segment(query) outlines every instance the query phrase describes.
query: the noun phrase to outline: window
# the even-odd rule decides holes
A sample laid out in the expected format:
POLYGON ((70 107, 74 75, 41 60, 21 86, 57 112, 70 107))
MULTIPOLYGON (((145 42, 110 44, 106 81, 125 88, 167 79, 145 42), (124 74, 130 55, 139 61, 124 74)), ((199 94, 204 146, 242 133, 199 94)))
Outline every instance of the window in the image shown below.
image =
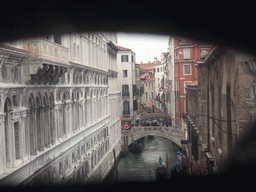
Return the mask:
POLYGON ((123 77, 127 77, 127 70, 123 70, 123 77))
POLYGON ((134 111, 138 110, 138 105, 137 100, 133 100, 133 105, 134 111))
POLYGON ((75 59, 76 56, 76 44, 74 42, 73 47, 73 55, 75 59))
POLYGON ((123 87, 123 92, 129 92, 129 86, 127 85, 122 85, 123 87))
POLYGON ((152 91, 152 99, 154 99, 154 96, 152 91))
POLYGON ((55 33, 54 38, 54 42, 60 44, 61 46, 61 35, 59 34, 56 35, 55 33))
POLYGON ((79 53, 79 45, 77 45, 77 58, 78 60, 80 56, 79 53))
POLYGON ((183 65, 183 75, 191 75, 191 65, 190 64, 188 65, 183 65))
POLYGON ((146 99, 148 99, 148 96, 146 91, 146 99))
POLYGON ((121 55, 121 62, 128 62, 128 55, 121 55))
POLYGON ((129 101, 125 101, 123 102, 124 114, 130 114, 129 105, 129 101))
POLYGON ((159 72, 159 68, 157 68, 157 72, 159 72))
POLYGON ((183 50, 184 52, 184 59, 190 59, 190 49, 185 49, 183 50))
POLYGON ((122 85, 122 96, 129 96, 129 85, 122 85))
POLYGON ((134 56, 132 54, 132 62, 134 62, 134 56))

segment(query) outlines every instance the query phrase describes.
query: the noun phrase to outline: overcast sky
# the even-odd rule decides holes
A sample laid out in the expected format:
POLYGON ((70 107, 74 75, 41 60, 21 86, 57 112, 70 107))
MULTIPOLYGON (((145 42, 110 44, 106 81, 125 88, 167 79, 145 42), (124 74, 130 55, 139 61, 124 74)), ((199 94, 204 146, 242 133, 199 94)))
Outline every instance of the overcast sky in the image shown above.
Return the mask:
POLYGON ((159 35, 146 34, 130 33, 125 33, 121 32, 123 33, 117 33, 117 45, 127 48, 129 48, 135 52, 136 54, 136 63, 140 63, 141 62, 145 63, 149 61, 151 62, 154 61, 154 57, 157 57, 159 61, 161 59, 160 57, 162 52, 167 52, 169 36, 159 35))

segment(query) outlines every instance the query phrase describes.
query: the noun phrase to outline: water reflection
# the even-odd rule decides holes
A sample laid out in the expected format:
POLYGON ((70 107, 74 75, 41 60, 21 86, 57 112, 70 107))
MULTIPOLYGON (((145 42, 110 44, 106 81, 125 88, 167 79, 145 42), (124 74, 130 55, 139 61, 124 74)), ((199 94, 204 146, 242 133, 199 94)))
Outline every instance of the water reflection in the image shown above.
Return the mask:
POLYGON ((133 153, 129 152, 125 157, 120 157, 117 163, 116 170, 114 170, 112 175, 107 179, 114 182, 123 181, 156 181, 156 164, 160 155, 165 162, 166 160, 166 155, 168 152, 168 164, 169 168, 176 163, 177 158, 176 153, 180 148, 175 144, 171 141, 165 138, 161 137, 145 137, 143 141, 143 151, 140 153, 133 153))

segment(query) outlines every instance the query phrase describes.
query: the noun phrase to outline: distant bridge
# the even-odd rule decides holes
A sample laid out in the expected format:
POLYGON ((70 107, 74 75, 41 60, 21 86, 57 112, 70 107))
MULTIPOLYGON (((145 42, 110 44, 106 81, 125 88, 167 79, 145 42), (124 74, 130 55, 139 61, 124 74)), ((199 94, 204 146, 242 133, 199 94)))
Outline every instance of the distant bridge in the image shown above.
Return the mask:
POLYGON ((122 133, 122 144, 126 149, 133 141, 142 137, 149 136, 149 135, 163 137, 168 139, 172 141, 180 147, 182 147, 181 140, 184 140, 185 135, 184 131, 179 130, 171 128, 172 127, 158 126, 138 126, 137 128, 133 128, 129 130, 123 130, 122 133))
POLYGON ((171 119, 171 116, 169 114, 155 113, 150 113, 145 115, 144 115, 140 117, 141 120, 145 120, 155 118, 161 118, 165 119, 167 114, 168 119, 171 119))

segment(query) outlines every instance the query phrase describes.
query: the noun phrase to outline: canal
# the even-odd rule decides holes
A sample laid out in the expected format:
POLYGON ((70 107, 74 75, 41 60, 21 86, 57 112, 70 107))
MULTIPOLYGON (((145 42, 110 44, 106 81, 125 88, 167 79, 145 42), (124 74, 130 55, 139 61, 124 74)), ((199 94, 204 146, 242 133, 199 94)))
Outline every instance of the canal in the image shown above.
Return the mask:
POLYGON ((156 181, 156 164, 160 155, 166 163, 166 154, 168 154, 168 162, 169 168, 176 163, 177 157, 177 151, 181 148, 171 141, 165 138, 161 137, 156 137, 150 136, 148 137, 144 137, 144 140, 142 142, 143 148, 142 152, 138 153, 134 153, 128 152, 127 156, 122 156, 118 159, 117 164, 117 169, 112 172, 107 178, 106 181, 111 182, 119 182, 126 181, 124 182, 133 181, 156 181))

